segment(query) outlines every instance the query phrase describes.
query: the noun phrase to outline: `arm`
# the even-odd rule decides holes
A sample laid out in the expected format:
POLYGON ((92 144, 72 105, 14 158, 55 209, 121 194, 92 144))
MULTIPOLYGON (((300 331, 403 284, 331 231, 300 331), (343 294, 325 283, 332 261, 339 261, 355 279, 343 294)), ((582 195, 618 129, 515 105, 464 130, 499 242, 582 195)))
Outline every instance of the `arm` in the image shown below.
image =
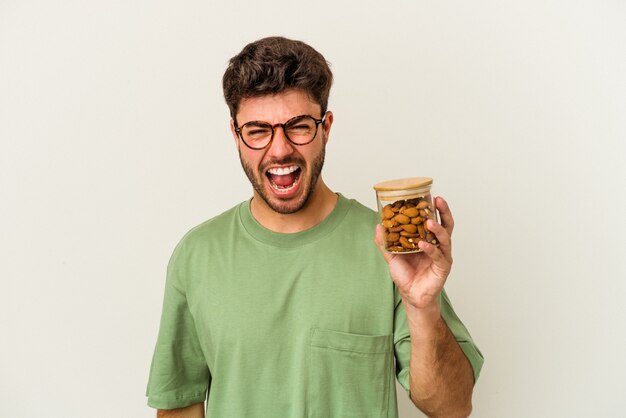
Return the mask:
POLYGON ((172 409, 168 410, 158 409, 157 412, 157 418, 204 418, 204 403, 200 402, 184 408, 172 409))
POLYGON ((432 318, 422 312, 413 310, 405 304, 411 337, 411 352, 409 373, 410 377, 410 398, 417 407, 430 417, 468 417, 472 409, 471 400, 474 381, 472 366, 440 315, 438 309, 432 313, 432 318))
POLYGON ((422 253, 398 255, 385 252, 382 245, 383 239, 382 229, 379 224, 376 233, 376 242, 388 264, 391 277, 398 288, 407 317, 411 339, 411 351, 409 372, 410 378, 410 397, 417 407, 431 417, 467 417, 471 411, 471 399, 474 381, 472 367, 440 314, 438 299, 450 271, 452 263, 450 238, 454 224, 453 218, 446 202, 441 198, 436 198, 435 204, 441 215, 442 225, 438 224, 432 220, 428 220, 427 227, 435 235, 440 244, 439 248, 424 241, 418 242, 422 253))
POLYGON ((203 350, 195 320, 190 308, 187 293, 187 281, 190 276, 189 271, 193 266, 189 264, 189 254, 186 242, 182 239, 174 251, 168 265, 159 331, 151 363, 146 393, 148 406, 160 410, 156 417, 203 417, 201 407, 206 400, 211 378, 210 371, 203 350))

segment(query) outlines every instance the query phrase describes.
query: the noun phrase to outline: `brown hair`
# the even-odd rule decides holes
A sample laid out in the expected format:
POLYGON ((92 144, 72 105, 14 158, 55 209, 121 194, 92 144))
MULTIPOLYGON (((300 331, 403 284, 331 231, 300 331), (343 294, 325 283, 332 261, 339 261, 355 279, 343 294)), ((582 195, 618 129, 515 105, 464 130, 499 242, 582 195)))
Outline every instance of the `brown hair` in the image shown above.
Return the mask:
POLYGON ((225 99, 230 111, 231 117, 235 120, 238 107, 242 99, 267 95, 276 94, 291 88, 303 90, 316 102, 321 106, 322 116, 326 112, 330 90, 333 79, 332 73, 326 60, 322 55, 306 43, 281 37, 268 37, 256 41, 245 46, 242 51, 231 59, 223 77, 223 90, 225 99))

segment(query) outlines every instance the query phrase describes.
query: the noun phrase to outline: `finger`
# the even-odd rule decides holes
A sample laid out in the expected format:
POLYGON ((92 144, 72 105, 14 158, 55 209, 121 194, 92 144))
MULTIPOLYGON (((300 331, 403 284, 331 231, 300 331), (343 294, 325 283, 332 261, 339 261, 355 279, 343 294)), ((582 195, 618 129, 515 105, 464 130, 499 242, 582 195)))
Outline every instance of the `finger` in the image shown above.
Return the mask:
POLYGON ((447 230, 450 237, 454 228, 454 220, 450 209, 448 204, 442 196, 438 196, 435 200, 435 205, 440 215, 442 226, 447 230))
POLYGON ((451 262, 445 257, 440 249, 433 245, 425 241, 419 241, 418 245, 421 250, 432 260, 432 268, 434 273, 441 279, 445 280, 447 277, 451 269, 451 262))
POLYGON ((426 223, 427 229, 435 235, 439 244, 439 248, 443 255, 450 261, 452 260, 451 253, 451 238, 447 231, 444 227, 433 220, 429 219, 426 223))
POLYGON ((384 250, 383 243, 383 236, 382 225, 378 224, 376 225, 375 238, 375 242, 381 253, 387 262, 391 261, 395 256, 395 255, 389 253, 384 250))

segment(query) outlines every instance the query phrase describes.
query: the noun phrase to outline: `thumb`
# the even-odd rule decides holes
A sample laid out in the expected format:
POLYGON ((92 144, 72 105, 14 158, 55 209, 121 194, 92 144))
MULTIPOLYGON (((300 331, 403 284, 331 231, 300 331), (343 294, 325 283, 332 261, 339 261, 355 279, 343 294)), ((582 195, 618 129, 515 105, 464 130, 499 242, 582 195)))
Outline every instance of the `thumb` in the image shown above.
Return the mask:
POLYGON ((375 242, 381 253, 387 262, 388 263, 396 256, 392 254, 391 254, 384 250, 383 241, 384 243, 383 235, 382 226, 379 224, 376 225, 375 238, 375 242))

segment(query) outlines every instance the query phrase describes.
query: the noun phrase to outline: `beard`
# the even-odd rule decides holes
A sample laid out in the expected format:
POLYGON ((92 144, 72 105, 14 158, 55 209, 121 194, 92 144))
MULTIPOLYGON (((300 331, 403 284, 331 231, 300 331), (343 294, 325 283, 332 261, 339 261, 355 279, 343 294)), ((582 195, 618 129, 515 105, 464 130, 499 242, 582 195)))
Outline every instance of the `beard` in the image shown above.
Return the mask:
POLYGON ((253 187, 256 192, 271 209, 276 212, 282 214, 292 214, 304 208, 309 201, 319 178, 324 164, 325 154, 325 143, 321 151, 312 161, 311 167, 307 167, 305 162, 302 158, 292 157, 279 160, 268 161, 260 166, 260 169, 257 171, 242 159, 240 150, 239 156, 242 167, 253 187), (304 178, 299 179, 302 183, 300 192, 296 198, 280 198, 272 195, 265 187, 266 167, 273 165, 289 165, 291 164, 299 165, 302 171, 300 177, 305 175, 304 169, 310 169, 310 175, 308 181, 304 178))

